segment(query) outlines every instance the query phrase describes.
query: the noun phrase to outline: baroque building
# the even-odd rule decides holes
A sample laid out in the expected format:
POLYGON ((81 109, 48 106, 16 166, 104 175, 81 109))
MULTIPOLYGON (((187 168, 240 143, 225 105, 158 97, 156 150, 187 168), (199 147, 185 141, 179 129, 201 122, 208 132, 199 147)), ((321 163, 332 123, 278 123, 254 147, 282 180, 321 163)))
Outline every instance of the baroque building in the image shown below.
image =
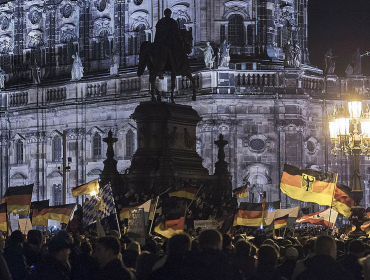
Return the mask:
MULTIPOLYGON (((298 205, 279 192, 279 185, 284 162, 303 168, 309 167, 324 171, 339 171, 339 181, 349 184, 351 180, 351 157, 343 156, 336 158, 330 154, 331 148, 327 124, 327 113, 332 112, 333 106, 342 104, 351 93, 357 92, 369 100, 369 78, 353 71, 345 77, 339 77, 334 74, 324 76, 324 72, 310 64, 307 42, 307 0, 54 0, 2 1, 0 5, 0 66, 5 72, 5 89, 0 92, 1 102, 0 196, 4 194, 8 187, 35 183, 33 200, 50 199, 52 205, 62 204, 63 158, 64 147, 69 168, 66 177, 67 203, 75 202, 69 189, 99 177, 103 169, 106 145, 102 140, 110 129, 118 140, 114 147, 119 173, 124 173, 136 148, 137 126, 130 116, 141 101, 150 101, 148 74, 138 78, 136 74, 140 45, 144 40, 153 41, 156 23, 162 16, 164 8, 170 8, 180 27, 193 30, 193 51, 190 58, 198 92, 196 102, 191 101, 190 83, 186 78, 176 77, 176 102, 193 106, 203 119, 197 126, 197 150, 210 174, 214 174, 214 165, 217 160, 217 147, 214 142, 221 132, 229 143, 225 150, 234 188, 239 187, 247 181, 251 182, 249 201, 259 201, 261 191, 266 191, 268 201, 282 200, 282 207, 298 205), (231 60, 229 69, 205 70, 201 48, 210 42, 215 51, 224 39, 230 43, 231 60), (78 52, 84 68, 84 78, 79 81, 70 81, 73 57, 78 52), (119 76, 110 76, 109 71, 114 54, 119 57, 119 76), (34 85, 32 81, 32 71, 38 64, 41 74, 41 83, 34 85), (286 58, 293 50, 295 54, 294 63, 286 58)), ((362 156, 360 164, 364 191, 364 203, 369 204, 370 167, 362 156)), ((163 96, 168 97, 171 85, 169 76, 165 75, 164 79, 156 81, 163 96)))

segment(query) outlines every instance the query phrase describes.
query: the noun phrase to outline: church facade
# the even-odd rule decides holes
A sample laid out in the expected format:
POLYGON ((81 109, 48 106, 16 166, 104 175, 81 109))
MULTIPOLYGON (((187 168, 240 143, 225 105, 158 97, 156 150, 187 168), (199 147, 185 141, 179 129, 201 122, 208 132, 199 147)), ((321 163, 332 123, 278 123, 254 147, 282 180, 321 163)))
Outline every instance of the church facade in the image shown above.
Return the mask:
MULTIPOLYGON (((279 192, 279 184, 284 162, 303 168, 309 167, 324 171, 339 171, 339 182, 349 184, 351 180, 351 156, 332 157, 326 114, 333 112, 333 106, 343 104, 350 94, 356 92, 368 99, 369 78, 357 71, 341 78, 334 74, 324 75, 323 71, 310 64, 307 42, 307 0, 180 0, 62 0, 3 1, 0 5, 0 65, 4 72, 5 88, 1 91, 0 132, 1 145, 0 154, 0 196, 4 194, 8 187, 34 183, 33 200, 50 199, 51 205, 62 204, 63 168, 68 167, 66 175, 67 204, 75 201, 69 189, 99 177, 103 168, 106 146, 102 140, 110 129, 118 140, 114 147, 119 172, 124 173, 137 146, 137 126, 130 116, 141 101, 150 101, 148 73, 139 78, 136 75, 140 45, 144 40, 153 41, 156 22, 162 17, 164 8, 170 8, 180 27, 193 31, 193 51, 190 57, 198 93, 196 102, 191 101, 191 87, 188 79, 177 77, 175 95, 175 102, 193 106, 203 119, 197 126, 197 151, 203 159, 203 164, 213 175, 217 154, 217 147, 214 143, 221 132, 229 143, 225 150, 234 189, 249 181, 251 185, 249 201, 257 202, 260 198, 259 193, 266 190, 268 201, 282 200, 282 207, 298 205, 279 192), (231 44, 229 69, 205 69, 202 49, 210 42, 215 51, 224 40, 231 44), (73 57, 76 52, 80 56, 84 70, 84 77, 78 81, 70 81, 73 57), (118 76, 109 76, 113 56, 119 56, 120 71, 118 76), (33 70, 40 67, 41 84, 34 84, 33 70), (295 62, 292 66, 287 59, 287 53, 295 52, 295 62), (62 166, 63 148, 66 154, 68 166, 62 166)), ((360 166, 364 191, 364 205, 369 206, 370 169, 365 158, 361 158, 360 166)), ((164 99, 170 94, 170 77, 166 74, 164 79, 156 81, 164 99)))

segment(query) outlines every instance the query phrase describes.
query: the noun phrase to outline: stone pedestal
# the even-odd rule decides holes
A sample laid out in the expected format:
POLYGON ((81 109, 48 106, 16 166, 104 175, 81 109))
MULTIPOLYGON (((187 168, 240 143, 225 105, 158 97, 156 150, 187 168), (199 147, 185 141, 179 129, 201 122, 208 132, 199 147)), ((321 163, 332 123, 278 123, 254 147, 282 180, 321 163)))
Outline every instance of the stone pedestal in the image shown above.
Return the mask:
POLYGON ((132 159, 132 163, 127 174, 123 175, 127 187, 135 191, 145 192, 152 189, 158 193, 166 190, 171 187, 173 189, 178 189, 189 186, 210 185, 213 177, 208 174, 208 170, 202 166, 202 159, 196 151, 196 125, 202 119, 192 107, 178 104, 149 102, 142 102, 135 110, 131 117, 136 121, 138 130, 138 147, 132 159))

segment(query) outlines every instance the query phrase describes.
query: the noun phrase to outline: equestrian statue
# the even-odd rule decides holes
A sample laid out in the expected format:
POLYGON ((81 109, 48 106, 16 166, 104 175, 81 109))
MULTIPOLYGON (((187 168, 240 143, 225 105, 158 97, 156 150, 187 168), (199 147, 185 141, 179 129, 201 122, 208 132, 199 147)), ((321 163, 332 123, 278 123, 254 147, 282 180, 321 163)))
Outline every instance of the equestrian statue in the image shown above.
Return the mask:
POLYGON ((172 11, 169 9, 165 9, 164 13, 165 17, 159 20, 156 26, 156 33, 154 43, 146 41, 140 45, 139 64, 137 73, 138 77, 142 76, 147 66, 149 73, 149 81, 151 85, 151 91, 152 101, 161 101, 161 96, 155 84, 156 76, 163 80, 163 72, 171 72, 171 102, 174 103, 174 93, 176 76, 185 76, 191 81, 193 91, 192 100, 196 101, 196 89, 195 80, 191 73, 188 56, 192 51, 192 45, 193 41, 192 30, 180 29, 177 21, 171 18, 172 11), (155 93, 157 94, 157 98, 155 97, 155 93))

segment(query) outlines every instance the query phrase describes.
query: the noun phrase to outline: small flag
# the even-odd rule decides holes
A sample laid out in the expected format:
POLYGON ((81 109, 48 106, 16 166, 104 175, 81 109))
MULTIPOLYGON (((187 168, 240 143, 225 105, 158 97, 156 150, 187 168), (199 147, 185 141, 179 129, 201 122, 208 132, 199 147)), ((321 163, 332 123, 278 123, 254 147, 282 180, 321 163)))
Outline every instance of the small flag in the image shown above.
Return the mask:
POLYGON ((1 205, 0 203, 0 230, 4 232, 7 232, 8 228, 7 227, 7 205, 6 203, 2 203, 1 205))
POLYGON ((354 200, 351 196, 351 188, 343 184, 342 184, 338 186, 337 186, 335 190, 332 207, 334 209, 339 213, 343 215, 343 216, 350 217, 351 213, 351 208, 352 208, 354 204, 354 200))
POLYGON ((49 207, 49 200, 43 200, 41 201, 35 201, 31 202, 30 209, 30 218, 32 222, 32 217, 37 215, 41 209, 48 207, 49 207))
POLYGON ((189 188, 185 188, 178 191, 177 191, 170 193, 169 194, 170 197, 174 197, 185 198, 192 200, 195 200, 198 192, 198 190, 194 188, 190 187, 189 188))
POLYGON ((243 198, 248 197, 248 186, 242 186, 244 187, 240 187, 233 190, 233 194, 238 198, 236 199, 240 199, 243 198))
POLYGON ((99 179, 95 179, 95 180, 89 182, 85 184, 72 188, 72 196, 74 197, 82 195, 90 195, 94 190, 97 194, 99 191, 99 179))
POLYGON ((160 222, 158 226, 155 227, 154 231, 159 234, 167 238, 171 238, 174 235, 180 233, 182 233, 184 228, 185 217, 181 217, 181 218, 174 220, 168 220, 160 222))
POLYGON ((274 219, 274 229, 279 229, 285 227, 287 227, 289 214, 285 215, 285 216, 274 219))
POLYGON ((309 223, 319 225, 323 225, 332 228, 336 221, 338 214, 338 212, 333 209, 329 208, 328 209, 304 216, 299 219, 297 219, 296 223, 309 223))
MULTIPOLYGON (((126 207, 121 209, 120 214, 120 220, 122 221, 125 219, 129 219, 130 210, 141 208, 144 208, 145 220, 145 224, 147 224, 150 215, 149 215, 151 208, 151 200, 149 200, 143 204, 138 205, 136 206, 126 207)), ((154 206, 152 207, 154 208, 154 206)), ((152 210, 154 211, 154 209, 152 210)))
POLYGON ((280 187, 282 192, 288 196, 294 199, 307 202, 313 202, 317 203, 321 205, 326 205, 331 206, 333 199, 334 189, 337 181, 338 173, 323 173, 315 170, 309 169, 301 170, 296 167, 291 165, 285 164, 281 180, 280 187))
POLYGON ((240 203, 239 209, 236 214, 234 220, 234 226, 240 225, 243 226, 260 227, 261 225, 261 221, 263 217, 263 203, 240 203))
POLYGON ((51 206, 42 209, 37 213, 38 214, 33 216, 33 220, 32 223, 33 225, 46 226, 48 225, 48 220, 54 220, 62 222, 66 224, 68 224, 73 211, 76 205, 75 203, 71 204, 51 206))
POLYGON ((31 200, 32 198, 33 184, 30 184, 30 185, 14 187, 10 187, 6 192, 3 198, 2 199, 1 203, 7 203, 7 214, 14 213, 25 216, 28 216, 30 209, 31 200))

